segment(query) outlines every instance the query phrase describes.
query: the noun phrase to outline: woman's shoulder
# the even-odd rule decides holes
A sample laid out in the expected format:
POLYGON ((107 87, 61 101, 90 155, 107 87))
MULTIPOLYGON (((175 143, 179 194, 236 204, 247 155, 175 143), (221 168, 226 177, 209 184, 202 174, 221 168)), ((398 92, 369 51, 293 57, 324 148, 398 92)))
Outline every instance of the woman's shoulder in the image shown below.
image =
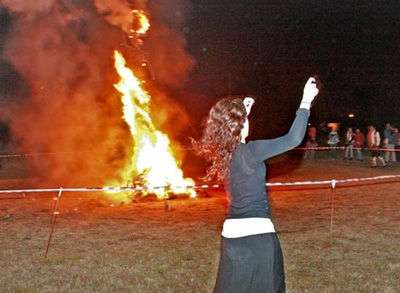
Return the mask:
POLYGON ((239 147, 237 149, 238 153, 246 160, 250 160, 253 164, 255 160, 256 160, 254 156, 255 152, 256 154, 256 149, 260 148, 266 140, 252 140, 245 143, 240 143, 239 147))
POLYGON ((268 141, 267 139, 261 140, 261 139, 259 140, 254 140, 248 141, 245 145, 244 143, 244 148, 246 148, 250 150, 254 149, 255 146, 256 148, 256 146, 264 144, 267 140, 268 141))

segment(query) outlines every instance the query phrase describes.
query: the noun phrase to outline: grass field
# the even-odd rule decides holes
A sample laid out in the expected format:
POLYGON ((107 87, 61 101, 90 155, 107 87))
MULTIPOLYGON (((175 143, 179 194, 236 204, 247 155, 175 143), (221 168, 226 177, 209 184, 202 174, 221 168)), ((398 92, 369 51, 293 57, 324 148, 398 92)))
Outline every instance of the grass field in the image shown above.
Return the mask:
MULTIPOLYGON (((147 199, 129 204, 114 203, 106 196, 93 193, 64 193, 61 198, 58 216, 47 260, 45 257, 46 247, 51 228, 55 194, 41 193, 22 195, 0 193, 0 292, 211 292, 214 284, 219 256, 220 233, 225 214, 226 199, 223 190, 214 189, 195 199, 178 198, 166 201, 147 199)), ((360 184, 356 183, 336 186, 334 197, 333 229, 331 235, 331 189, 327 186, 289 187, 273 187, 268 191, 275 223, 284 252, 287 287, 287 292, 400 292, 400 235, 399 220, 400 180, 387 180, 360 184)), ((362 162, 324 159, 313 162, 304 162, 286 157, 278 157, 269 163, 269 182, 340 179, 395 174, 400 174, 400 163, 392 163, 386 168, 370 169, 367 161, 362 162)), ((0 189, 35 187, 40 179, 30 175, 18 159, 4 161, 0 174, 0 189)))

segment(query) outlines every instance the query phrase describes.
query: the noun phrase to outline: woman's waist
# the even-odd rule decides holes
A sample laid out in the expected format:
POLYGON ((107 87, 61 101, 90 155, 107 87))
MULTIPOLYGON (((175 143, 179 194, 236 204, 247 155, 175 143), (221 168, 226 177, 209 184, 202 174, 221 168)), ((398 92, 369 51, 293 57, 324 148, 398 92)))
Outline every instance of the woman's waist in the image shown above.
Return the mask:
POLYGON ((270 218, 258 217, 251 217, 249 218, 229 218, 224 221, 223 227, 222 236, 226 238, 237 238, 266 233, 274 233, 275 231, 274 226, 270 218))
POLYGON ((249 218, 270 218, 270 214, 269 205, 265 197, 264 199, 258 201, 246 202, 230 202, 227 212, 228 212, 227 217, 228 219, 249 218))

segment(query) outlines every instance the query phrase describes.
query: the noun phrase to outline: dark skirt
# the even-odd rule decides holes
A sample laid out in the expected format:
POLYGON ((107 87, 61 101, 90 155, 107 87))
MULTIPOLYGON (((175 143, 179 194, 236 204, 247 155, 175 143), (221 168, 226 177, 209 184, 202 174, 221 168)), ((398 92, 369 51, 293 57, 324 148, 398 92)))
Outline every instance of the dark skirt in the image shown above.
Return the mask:
POLYGON ((222 237, 220 262, 214 293, 220 293, 224 292, 229 293, 249 293, 266 293, 285 292, 285 278, 282 252, 279 240, 276 233, 267 233, 237 238, 228 238, 222 237))
POLYGON ((371 157, 380 157, 381 156, 381 152, 377 150, 372 150, 371 153, 371 157))

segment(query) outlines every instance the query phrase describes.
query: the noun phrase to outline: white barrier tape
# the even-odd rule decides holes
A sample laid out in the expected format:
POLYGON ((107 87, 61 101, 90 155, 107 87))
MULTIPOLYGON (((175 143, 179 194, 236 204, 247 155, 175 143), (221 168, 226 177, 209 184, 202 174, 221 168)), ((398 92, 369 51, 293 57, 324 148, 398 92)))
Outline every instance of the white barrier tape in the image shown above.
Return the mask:
POLYGON ((381 180, 389 179, 400 178, 400 175, 384 175, 382 176, 369 177, 359 178, 343 179, 335 180, 337 179, 318 181, 312 181, 290 182, 283 182, 271 183, 267 183, 266 186, 288 186, 293 185, 291 186, 298 185, 316 185, 327 184, 331 184, 334 189, 335 185, 339 183, 360 182, 364 181, 381 180))
MULTIPOLYGON (((49 155, 57 155, 74 154, 77 152, 56 152, 40 153, 36 153, 14 154, 0 154, 0 158, 5 158, 26 157, 42 156, 49 155)), ((299 147, 292 149, 295 150, 329 150, 334 149, 343 150, 347 147, 343 146, 339 146, 337 147, 299 147)), ((375 149, 371 148, 365 148, 353 147, 354 150, 360 149, 365 151, 370 150, 382 151, 387 152, 400 152, 400 149, 395 149, 379 148, 375 149)), ((190 148, 189 148, 185 148, 183 149, 190 150, 190 148)))
MULTIPOLYGON (((146 186, 124 187, 107 187, 85 188, 62 188, 62 192, 100 192, 98 191, 107 192, 135 191, 145 190, 166 189, 164 190, 183 189, 204 189, 219 188, 224 186, 221 184, 207 184, 203 185, 183 186, 158 186, 152 187, 146 186)), ((366 177, 362 178, 340 179, 339 180, 335 179, 318 181, 309 181, 287 182, 276 182, 266 183, 266 187, 273 186, 289 186, 312 185, 317 185, 330 184, 334 189, 337 183, 361 182, 364 181, 382 180, 389 179, 400 178, 400 175, 382 175, 384 176, 366 177)), ((0 190, 0 194, 5 193, 23 193, 46 192, 60 192, 61 188, 51 188, 47 189, 28 189, 6 190, 0 190)))
MULTIPOLYGON (((292 149, 295 150, 328 150, 335 149, 342 150, 346 149, 346 146, 339 146, 337 147, 299 147, 292 149)), ((356 150, 360 149, 365 151, 369 151, 376 150, 374 151, 395 152, 400 152, 400 149, 395 149, 379 148, 375 148, 353 147, 353 150, 356 150)))

